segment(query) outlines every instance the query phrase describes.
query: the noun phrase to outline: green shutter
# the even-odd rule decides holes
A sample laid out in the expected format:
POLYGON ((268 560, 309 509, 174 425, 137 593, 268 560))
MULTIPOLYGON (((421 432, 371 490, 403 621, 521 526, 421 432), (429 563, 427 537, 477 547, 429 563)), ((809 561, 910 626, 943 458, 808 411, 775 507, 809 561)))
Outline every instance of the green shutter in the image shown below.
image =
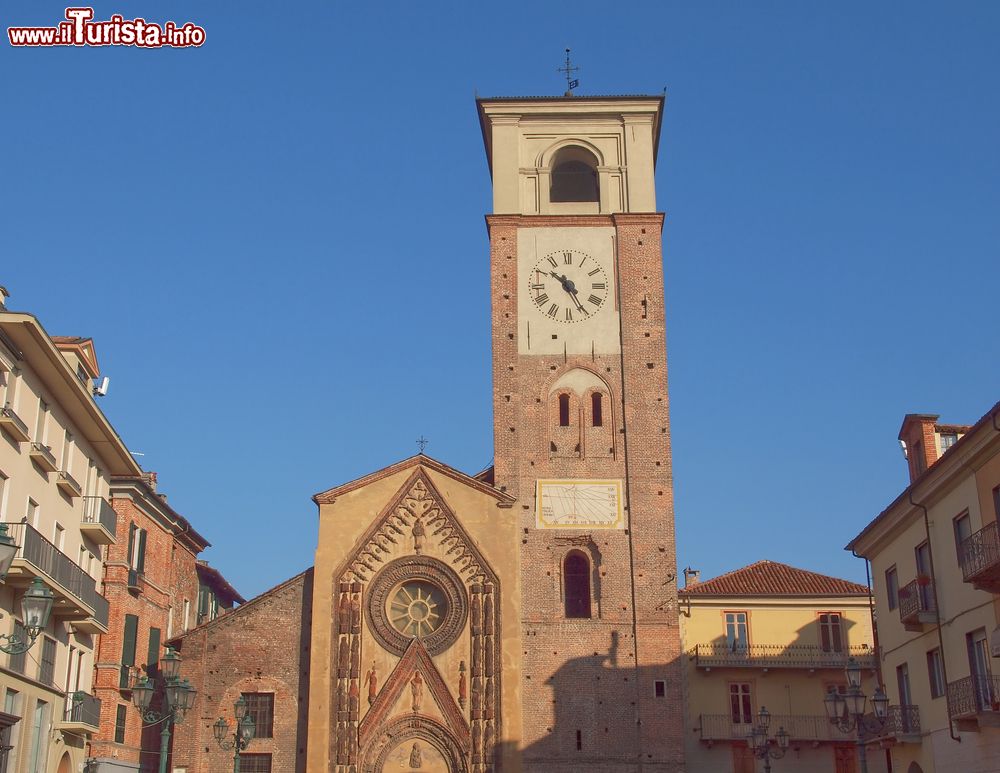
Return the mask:
POLYGON ((153 674, 158 668, 159 653, 161 636, 161 630, 155 627, 150 629, 147 659, 147 673, 153 674))
POLYGON ((139 574, 144 574, 145 553, 147 532, 143 529, 138 532, 138 555, 135 568, 139 574))
POLYGON ((135 665, 136 644, 138 620, 137 615, 126 614, 125 617, 122 658, 122 666, 120 674, 120 688, 126 688, 130 687, 129 679, 130 667, 135 665))
POLYGON ((129 525, 129 536, 126 560, 130 568, 135 568, 133 565, 133 555, 135 540, 135 535, 137 528, 134 522, 129 525))
POLYGON ((209 614, 209 588, 202 584, 199 589, 198 606, 198 621, 199 623, 209 614))

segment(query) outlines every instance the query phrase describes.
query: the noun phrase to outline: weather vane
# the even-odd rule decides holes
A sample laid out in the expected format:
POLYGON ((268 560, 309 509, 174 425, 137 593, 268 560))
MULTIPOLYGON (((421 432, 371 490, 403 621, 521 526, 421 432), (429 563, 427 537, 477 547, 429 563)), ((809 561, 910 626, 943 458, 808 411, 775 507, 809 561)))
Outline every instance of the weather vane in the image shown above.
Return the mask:
POLYGON ((425 448, 429 442, 422 434, 416 441, 420 454, 423 455, 425 448))
POLYGON ((573 74, 581 69, 571 65, 570 54, 570 48, 565 49, 566 57, 565 66, 557 68, 557 72, 564 72, 567 82, 567 90, 564 96, 572 96, 572 90, 579 86, 579 79, 573 78, 573 74))

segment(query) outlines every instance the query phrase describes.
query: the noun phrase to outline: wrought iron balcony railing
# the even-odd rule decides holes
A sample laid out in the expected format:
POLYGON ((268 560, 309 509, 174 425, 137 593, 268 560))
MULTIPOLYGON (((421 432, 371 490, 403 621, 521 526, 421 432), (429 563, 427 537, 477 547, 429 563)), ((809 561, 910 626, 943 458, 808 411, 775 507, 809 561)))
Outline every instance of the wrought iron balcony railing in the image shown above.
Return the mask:
POLYGON ((50 447, 40 442, 32 442, 30 448, 29 454, 36 464, 47 472, 54 472, 57 468, 57 461, 50 447))
POLYGON ((993 521, 964 540, 960 546, 960 560, 964 581, 973 583, 977 587, 995 592, 1000 591, 1000 536, 998 532, 997 522, 993 521))
MULTIPOLYGON (((883 730, 877 734, 875 738, 894 738, 898 740, 904 740, 909 737, 920 736, 920 722, 919 707, 915 705, 891 705, 888 709, 883 730)), ((869 718, 874 722, 874 714, 868 714, 869 718)))
POLYGON ((949 710, 951 719, 969 718, 981 714, 1000 712, 1000 676, 988 675, 966 677, 949 683, 947 689, 949 710))
POLYGON ((30 439, 30 434, 27 426, 10 406, 7 405, 0 409, 0 427, 3 428, 17 440, 22 441, 26 441, 30 439))
POLYGON ((95 696, 79 691, 67 693, 63 720, 64 724, 81 726, 96 731, 100 725, 101 700, 95 696))
POLYGON ((78 481, 67 471, 57 471, 57 484, 69 497, 78 497, 82 495, 82 489, 78 481))
POLYGON ((697 668, 751 668, 768 669, 772 668, 795 669, 843 669, 849 657, 853 657, 860 662, 863 668, 875 668, 875 652, 866 646, 852 646, 836 650, 825 650, 821 647, 812 645, 748 645, 734 648, 722 643, 697 644, 694 649, 694 659, 697 668))
POLYGON ((112 542, 116 539, 117 514, 111 505, 104 497, 96 496, 85 496, 82 520, 83 525, 101 526, 110 536, 112 542))
MULTIPOLYGON (((8 534, 20 546, 14 560, 16 565, 19 559, 29 564, 45 579, 51 580, 58 597, 61 591, 68 592, 72 597, 69 601, 82 603, 85 612, 107 628, 109 612, 109 602, 97 591, 95 580, 85 572, 72 560, 27 523, 8 524, 8 534)), ((52 612, 57 616, 66 608, 66 604, 57 603, 52 612)), ((75 602, 68 606, 78 606, 75 602)))
POLYGON ((906 626, 919 626, 936 622, 936 606, 933 580, 928 577, 919 577, 898 590, 900 620, 906 626))
MULTIPOLYGON (((783 727, 792 741, 824 742, 829 741, 839 741, 843 738, 830 723, 825 715, 772 715, 770 721, 771 730, 776 732, 779 727, 783 727)), ((700 719, 701 740, 709 742, 718 741, 746 741, 753 727, 753 722, 734 722, 732 716, 728 714, 715 715, 701 714, 700 719)))

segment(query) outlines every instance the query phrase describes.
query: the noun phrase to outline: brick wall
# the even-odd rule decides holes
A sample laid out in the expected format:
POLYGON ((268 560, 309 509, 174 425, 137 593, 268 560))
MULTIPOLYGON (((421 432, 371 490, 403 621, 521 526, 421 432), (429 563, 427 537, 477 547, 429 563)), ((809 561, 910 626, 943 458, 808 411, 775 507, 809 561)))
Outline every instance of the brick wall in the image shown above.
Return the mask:
POLYGON ((95 666, 95 694, 102 700, 100 728, 92 743, 91 756, 143 764, 144 769, 155 765, 160 729, 144 728, 138 713, 130 703, 131 692, 119 688, 126 614, 138 617, 135 653, 135 667, 130 677, 148 673, 150 633, 153 628, 159 628, 161 645, 156 659, 164 653, 163 646, 167 640, 169 608, 174 607, 174 626, 180 625, 177 610, 183 598, 197 599, 196 551, 205 543, 187 540, 149 514, 156 509, 155 492, 148 483, 132 479, 114 481, 112 485, 112 505, 117 515, 117 542, 107 547, 103 593, 109 601, 109 632, 99 637, 95 666), (138 589, 129 590, 129 530, 132 523, 147 532, 144 574, 138 579, 138 589), (124 743, 115 743, 116 708, 121 705, 126 706, 126 730, 124 743))
POLYGON ((212 726, 220 716, 234 726, 233 705, 242 693, 270 693, 274 695, 273 737, 253 739, 246 753, 272 754, 272 770, 276 773, 304 772, 307 722, 313 569, 309 569, 222 617, 193 629, 176 641, 183 659, 181 672, 197 690, 196 704, 180 726, 173 743, 172 767, 185 769, 189 773, 228 773, 232 768, 232 752, 222 750, 214 738, 212 726))
POLYGON ((678 771, 683 763, 680 652, 677 606, 661 249, 662 214, 641 215, 536 217, 489 216, 492 267, 495 473, 497 486, 516 496, 522 529, 521 559, 523 587, 533 589, 522 610, 523 664, 524 757, 526 770, 563 771, 678 771), (576 356, 520 356, 517 349, 517 228, 545 226, 614 226, 617 233, 622 354, 576 356), (551 386, 562 374, 578 366, 603 378, 612 397, 605 416, 617 430, 614 456, 574 458, 549 453, 553 410, 548 397, 551 386), (627 481, 630 530, 541 531, 535 529, 535 480, 547 478, 621 478, 627 481), (594 618, 587 620, 565 619, 560 578, 562 559, 575 542, 583 541, 593 557, 594 618), (654 681, 666 682, 666 697, 654 698, 654 681))

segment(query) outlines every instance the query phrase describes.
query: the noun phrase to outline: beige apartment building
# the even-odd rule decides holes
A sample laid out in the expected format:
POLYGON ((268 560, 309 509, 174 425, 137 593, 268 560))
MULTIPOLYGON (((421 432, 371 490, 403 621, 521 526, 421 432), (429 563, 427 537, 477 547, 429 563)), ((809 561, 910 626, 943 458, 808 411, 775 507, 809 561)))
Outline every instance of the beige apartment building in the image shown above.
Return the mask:
MULTIPOLYGON (((859 768, 854 734, 844 734, 828 721, 823 701, 829 691, 844 691, 847 684, 844 667, 851 656, 864 668, 862 686, 868 696, 874 693, 876 664, 869 592, 867 586, 770 561, 761 561, 701 583, 696 572, 685 570, 685 586, 679 593, 684 670, 687 773, 755 773, 762 764, 752 755, 747 739, 762 707, 771 712, 771 736, 782 726, 790 738, 787 753, 771 764, 782 773, 855 773, 859 768)), ((868 768, 871 773, 886 771, 885 754, 878 744, 868 749, 868 768)), ((890 721, 880 742, 903 740, 902 723, 890 721)), ((899 706, 891 706, 889 719, 902 717, 899 706)))
POLYGON ((1000 770, 1000 676, 992 673, 1000 653, 1000 602, 1000 544, 996 525, 1000 512, 1000 402, 972 427, 940 424, 936 415, 911 414, 905 417, 899 436, 910 469, 911 484, 846 546, 871 562, 875 591, 882 673, 892 703, 912 703, 920 708, 920 741, 891 748, 894 770, 909 773, 982 773, 1000 770))
POLYGON ((20 549, 0 590, 0 633, 13 634, 19 625, 21 596, 33 578, 39 577, 56 596, 51 619, 28 653, 17 655, 0 654, 0 709, 2 713, 0 744, 10 747, 0 761, 0 773, 77 773, 83 769, 89 739, 99 729, 100 703, 92 691, 96 637, 108 630, 109 604, 102 594, 103 548, 117 539, 115 514, 108 500, 110 476, 141 474, 127 449, 96 404, 94 382, 100 372, 91 339, 51 337, 33 315, 7 311, 2 303, 7 293, 0 288, 0 516, 20 549))

